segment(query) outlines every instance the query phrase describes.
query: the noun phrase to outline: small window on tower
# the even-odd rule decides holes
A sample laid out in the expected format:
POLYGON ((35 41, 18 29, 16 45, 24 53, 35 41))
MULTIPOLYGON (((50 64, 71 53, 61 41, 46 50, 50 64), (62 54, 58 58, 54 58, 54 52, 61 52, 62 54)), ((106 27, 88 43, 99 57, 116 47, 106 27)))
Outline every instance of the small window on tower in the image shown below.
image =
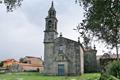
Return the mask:
POLYGON ((51 25, 52 23, 52 21, 50 19, 48 22, 48 25, 51 25))
POLYGON ((52 11, 52 15, 54 15, 54 11, 52 11))
POLYGON ((52 21, 50 21, 52 20, 48 21, 48 25, 50 29, 52 26, 52 21))

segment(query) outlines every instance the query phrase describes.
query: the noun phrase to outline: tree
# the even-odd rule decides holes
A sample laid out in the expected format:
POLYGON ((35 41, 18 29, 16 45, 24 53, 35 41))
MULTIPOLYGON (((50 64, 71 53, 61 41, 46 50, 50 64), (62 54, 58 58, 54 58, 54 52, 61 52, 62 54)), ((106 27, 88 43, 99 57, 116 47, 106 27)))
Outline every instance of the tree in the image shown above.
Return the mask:
POLYGON ((20 58, 19 61, 20 63, 24 63, 24 58, 20 58))
POLYGON ((119 79, 120 79, 120 61, 113 61, 113 62, 108 64, 106 67, 106 72, 105 73, 109 75, 112 75, 119 79))
POLYGON ((3 61, 0 62, 0 67, 3 67, 3 61))
POLYGON ((21 5, 21 2, 24 0, 0 0, 0 4, 5 4, 7 12, 11 12, 18 7, 22 6, 21 5))
POLYGON ((118 59, 119 57, 118 52, 118 48, 120 45, 120 0, 76 0, 76 2, 79 1, 79 4, 84 7, 85 12, 84 14, 85 18, 77 27, 77 29, 81 35, 81 36, 85 36, 91 39, 93 39, 95 37, 99 40, 101 40, 108 44, 109 45, 113 48, 115 47, 116 48, 117 58, 118 59))

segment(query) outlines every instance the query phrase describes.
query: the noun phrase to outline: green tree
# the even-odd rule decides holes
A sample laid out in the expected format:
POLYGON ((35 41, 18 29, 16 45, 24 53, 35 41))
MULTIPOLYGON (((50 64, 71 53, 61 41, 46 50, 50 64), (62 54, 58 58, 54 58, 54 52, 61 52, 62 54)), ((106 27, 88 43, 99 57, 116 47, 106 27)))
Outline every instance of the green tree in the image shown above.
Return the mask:
POLYGON ((85 36, 91 39, 93 39, 93 37, 95 37, 99 40, 101 40, 108 44, 109 45, 113 48, 115 47, 116 48, 117 58, 117 59, 119 58, 118 53, 118 48, 120 45, 120 0, 76 0, 77 4, 79 2, 80 5, 84 8, 85 12, 84 14, 85 18, 77 27, 77 29, 81 35, 81 36, 85 36))
POLYGON ((3 67, 3 61, 0 62, 0 67, 3 67))
POLYGON ((109 75, 112 75, 120 79, 120 61, 113 61, 113 62, 108 64, 106 67, 106 72, 105 73, 109 75))
POLYGON ((21 5, 21 2, 24 0, 0 0, 0 4, 4 4, 6 7, 7 12, 11 12, 18 7, 22 6, 21 5))

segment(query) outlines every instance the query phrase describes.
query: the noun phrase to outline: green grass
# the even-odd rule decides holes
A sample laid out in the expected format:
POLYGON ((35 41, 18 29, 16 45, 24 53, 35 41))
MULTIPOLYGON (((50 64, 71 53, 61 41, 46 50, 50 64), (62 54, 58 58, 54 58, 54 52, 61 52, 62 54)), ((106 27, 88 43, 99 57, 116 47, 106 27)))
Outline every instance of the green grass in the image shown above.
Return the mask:
POLYGON ((0 74, 0 80, 99 80, 100 74, 98 73, 91 74, 93 73, 89 74, 84 74, 80 76, 68 76, 70 77, 64 76, 44 76, 38 73, 34 72, 33 73, 29 72, 30 73, 14 73, 0 74))

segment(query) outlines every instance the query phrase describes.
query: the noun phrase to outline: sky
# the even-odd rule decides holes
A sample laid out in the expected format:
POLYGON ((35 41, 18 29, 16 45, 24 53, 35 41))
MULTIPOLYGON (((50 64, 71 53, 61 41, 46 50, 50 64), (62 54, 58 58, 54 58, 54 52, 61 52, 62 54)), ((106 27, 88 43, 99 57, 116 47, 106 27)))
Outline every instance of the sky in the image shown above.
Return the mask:
MULTIPOLYGON (((18 8, 12 12, 7 13, 6 10, 5 6, 2 4, 0 4, 0 60, 3 60, 12 58, 17 59, 21 58, 25 56, 30 56, 41 57, 41 55, 43 59, 44 53, 44 46, 43 42, 44 36, 45 23, 45 19, 48 14, 48 11, 51 5, 52 0, 23 0, 22 5, 20 8, 18 8)), ((63 37, 66 37, 73 40, 77 41, 79 36, 78 32, 72 29, 76 28, 77 24, 78 24, 82 21, 83 17, 83 14, 84 10, 77 4, 75 4, 75 0, 53 0, 54 2, 54 6, 56 10, 57 14, 58 24, 58 33, 62 32, 63 37)), ((98 46, 102 44, 97 44, 96 49, 98 49, 98 50, 97 54, 101 54, 103 49, 103 46, 98 46)))

